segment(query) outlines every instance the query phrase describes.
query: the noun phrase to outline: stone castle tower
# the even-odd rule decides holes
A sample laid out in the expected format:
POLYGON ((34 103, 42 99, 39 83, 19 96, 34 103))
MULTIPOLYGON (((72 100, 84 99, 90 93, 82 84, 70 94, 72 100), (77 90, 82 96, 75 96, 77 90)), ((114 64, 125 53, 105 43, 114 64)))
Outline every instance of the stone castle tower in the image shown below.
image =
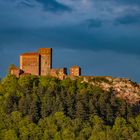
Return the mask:
POLYGON ((38 53, 39 53, 40 61, 39 66, 40 64, 40 69, 39 72, 40 70, 40 75, 44 76, 49 74, 50 70, 52 67, 52 49, 50 48, 39 48, 38 53))

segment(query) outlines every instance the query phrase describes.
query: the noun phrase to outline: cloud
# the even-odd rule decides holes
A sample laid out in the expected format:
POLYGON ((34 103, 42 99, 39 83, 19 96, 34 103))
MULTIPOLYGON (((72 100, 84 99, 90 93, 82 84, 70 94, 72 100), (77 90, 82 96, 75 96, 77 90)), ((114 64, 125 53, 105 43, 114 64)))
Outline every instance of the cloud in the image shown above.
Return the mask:
POLYGON ((133 5, 129 3, 125 4, 120 1, 108 0, 105 1, 101 0, 95 1, 97 0, 43 0, 1 0, 0 3, 0 17, 1 21, 0 24, 0 28, 11 28, 15 27, 28 28, 36 28, 52 26, 69 26, 78 25, 84 23, 86 20, 89 25, 98 27, 101 22, 99 21, 103 21, 102 24, 106 23, 111 24, 109 23, 114 23, 115 20, 125 16, 128 15, 128 16, 132 14, 133 13, 137 16, 140 11, 140 6, 135 4, 135 1, 133 5))
POLYGON ((97 19, 88 19, 85 21, 85 25, 86 25, 90 28, 98 28, 102 26, 102 21, 97 19))
POLYGON ((121 17, 119 17, 113 22, 117 25, 119 24, 128 25, 133 25, 131 24, 138 25, 139 24, 140 26, 140 13, 136 13, 138 14, 133 14, 125 15, 121 17))
POLYGON ((21 0, 23 1, 18 1, 17 6, 18 7, 22 8, 27 7, 31 7, 29 8, 35 7, 35 3, 31 2, 33 1, 27 0, 21 0))
POLYGON ((140 5, 140 1, 138 0, 112 0, 118 2, 118 3, 129 4, 136 5, 134 4, 139 5, 140 5))
POLYGON ((58 2, 55 0, 35 0, 38 2, 42 4, 44 8, 44 10, 49 11, 55 12, 62 11, 71 11, 71 8, 67 6, 62 3, 58 2))
POLYGON ((139 48, 140 40, 140 29, 136 27, 134 28, 123 27, 121 26, 117 27, 112 25, 112 26, 103 25, 99 28, 87 28, 87 26, 81 24, 81 25, 74 26, 58 27, 53 27, 34 29, 16 29, 5 31, 5 30, 0 32, 0 36, 1 40, 0 44, 0 48, 8 48, 6 49, 13 47, 14 49, 17 48, 23 48, 27 49, 30 48, 31 50, 40 47, 40 46, 45 47, 49 47, 62 49, 85 50, 95 51, 110 50, 116 52, 126 53, 138 55, 140 54, 140 46, 139 48))
POLYGON ((135 0, 133 4, 129 1, 121 0, 123 1, 117 0, 118 1, 110 0, 105 0, 107 1, 99 0, 98 1, 92 0, 45 0, 2 0, 0 3, 0 20, 1 18, 0 26, 1 48, 6 46, 9 47, 11 43, 14 47, 21 43, 26 42, 24 46, 49 46, 56 47, 78 49, 97 50, 108 50, 120 52, 129 53, 140 54, 140 50, 139 46, 140 42, 140 30, 139 26, 140 24, 139 19, 140 12, 139 5, 137 5, 135 0), (48 5, 52 5, 50 6, 57 10, 44 10, 44 6, 48 7, 48 5), (72 10, 69 12, 66 10, 61 9, 60 5, 68 7, 72 10))

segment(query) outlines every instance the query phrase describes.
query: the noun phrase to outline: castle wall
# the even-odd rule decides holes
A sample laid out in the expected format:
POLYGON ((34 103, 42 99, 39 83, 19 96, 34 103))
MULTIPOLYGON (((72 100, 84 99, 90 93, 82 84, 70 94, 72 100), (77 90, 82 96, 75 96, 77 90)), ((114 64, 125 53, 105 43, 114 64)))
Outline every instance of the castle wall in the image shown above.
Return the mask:
POLYGON ((67 74, 67 69, 65 68, 54 68, 56 69, 51 69, 50 72, 50 76, 55 77, 56 77, 62 80, 65 79, 65 78, 67 74))

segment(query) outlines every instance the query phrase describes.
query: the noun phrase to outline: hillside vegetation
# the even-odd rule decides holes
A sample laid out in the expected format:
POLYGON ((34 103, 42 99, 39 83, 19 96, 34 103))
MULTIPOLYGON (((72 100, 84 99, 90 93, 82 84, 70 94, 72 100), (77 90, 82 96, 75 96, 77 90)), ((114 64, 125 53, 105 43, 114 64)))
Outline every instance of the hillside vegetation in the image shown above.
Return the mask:
POLYGON ((140 124, 139 85, 128 80, 124 79, 111 78, 107 77, 78 78, 75 80, 67 79, 63 80, 59 80, 55 78, 45 77, 26 76, 18 78, 9 74, 7 77, 0 81, 0 139, 5 140, 140 140, 140 124))

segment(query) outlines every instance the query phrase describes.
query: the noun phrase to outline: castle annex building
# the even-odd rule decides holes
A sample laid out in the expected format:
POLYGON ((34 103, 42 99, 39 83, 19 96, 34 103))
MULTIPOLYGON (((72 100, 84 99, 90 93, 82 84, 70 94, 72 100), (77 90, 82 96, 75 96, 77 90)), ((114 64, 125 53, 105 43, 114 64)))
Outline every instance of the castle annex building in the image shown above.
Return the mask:
MULTIPOLYGON (((40 48, 39 47, 38 52, 30 52, 24 53, 20 55, 20 68, 13 66, 10 71, 12 75, 16 75, 16 77, 18 77, 26 75, 32 75, 41 76, 45 76, 50 75, 48 76, 56 77, 60 79, 64 79, 67 75, 67 68, 52 68, 52 48, 40 48)), ((72 66, 70 69, 70 76, 80 76, 81 74, 81 68, 78 66, 72 66)))

